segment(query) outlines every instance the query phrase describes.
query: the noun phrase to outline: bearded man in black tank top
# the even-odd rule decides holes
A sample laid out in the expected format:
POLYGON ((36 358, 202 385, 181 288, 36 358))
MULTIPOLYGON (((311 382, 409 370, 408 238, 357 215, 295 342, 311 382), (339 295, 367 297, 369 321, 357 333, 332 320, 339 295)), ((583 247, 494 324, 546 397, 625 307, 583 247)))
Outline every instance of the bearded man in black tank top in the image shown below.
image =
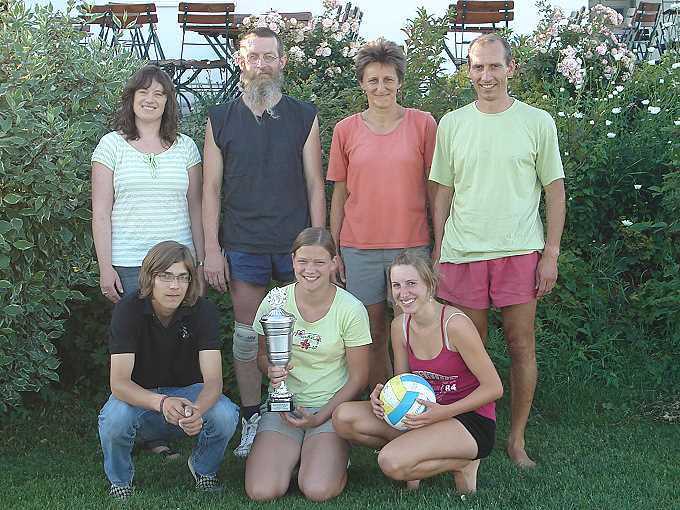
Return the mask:
POLYGON ((235 319, 233 345, 234 365, 242 406, 242 440, 234 452, 237 456, 246 457, 255 434, 259 417, 261 375, 256 364, 257 336, 252 327, 256 311, 272 279, 286 284, 294 279, 290 252, 293 240, 305 227, 325 227, 326 213, 317 110, 314 105, 282 94, 281 86, 286 57, 282 43, 276 33, 266 28, 254 28, 243 35, 235 59, 241 70, 241 97, 228 103, 211 108, 207 122, 204 155, 203 216, 206 250, 204 273, 207 282, 220 292, 230 291, 235 319))

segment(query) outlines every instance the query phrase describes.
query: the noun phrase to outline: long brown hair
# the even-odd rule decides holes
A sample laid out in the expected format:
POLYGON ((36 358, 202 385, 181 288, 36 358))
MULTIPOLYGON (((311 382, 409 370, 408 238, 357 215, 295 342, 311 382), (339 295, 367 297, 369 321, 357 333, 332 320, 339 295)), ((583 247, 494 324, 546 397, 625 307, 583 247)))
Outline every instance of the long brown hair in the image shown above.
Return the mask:
POLYGON ((161 85, 167 99, 161 120, 160 137, 163 142, 169 146, 175 142, 178 132, 178 114, 174 86, 168 74, 157 66, 153 65, 146 65, 134 74, 127 82, 122 92, 120 105, 115 118, 114 128, 125 135, 128 140, 139 140, 139 135, 135 120, 135 115, 133 107, 134 95, 137 90, 149 88, 154 80, 161 85))
POLYGON ((197 271, 193 256, 188 247, 175 241, 164 241, 157 244, 151 248, 143 260, 139 277, 139 297, 144 298, 152 295, 156 275, 165 271, 173 264, 179 262, 183 262, 190 276, 190 281, 187 288, 185 296, 182 302, 182 306, 193 306, 199 298, 201 290, 200 283, 197 278, 197 271))

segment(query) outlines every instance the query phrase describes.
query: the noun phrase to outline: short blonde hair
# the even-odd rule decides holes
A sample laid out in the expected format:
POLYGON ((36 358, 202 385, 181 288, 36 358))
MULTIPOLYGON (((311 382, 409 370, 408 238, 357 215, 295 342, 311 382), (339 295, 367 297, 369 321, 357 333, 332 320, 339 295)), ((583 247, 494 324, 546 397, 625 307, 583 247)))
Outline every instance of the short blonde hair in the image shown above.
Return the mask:
POLYGON ((504 51, 505 63, 509 65, 513 58, 512 49, 508 41, 504 38, 494 33, 489 33, 477 37, 468 45, 468 65, 470 65, 470 56, 474 47, 477 45, 484 45, 496 42, 501 43, 504 51))
POLYGON ((428 289, 428 293, 433 297, 435 296, 438 283, 438 275, 434 269, 430 258, 425 255, 421 249, 416 249, 410 248, 402 251, 394 260, 390 266, 389 277, 391 286, 391 270, 396 266, 411 266, 415 268, 419 276, 423 281, 428 289))
POLYGON ((309 227, 300 232, 293 243, 291 252, 293 256, 298 249, 304 246, 319 246, 325 249, 329 254, 332 259, 337 256, 337 251, 335 243, 330 233, 324 227, 309 227))
POLYGON ((179 262, 184 263, 190 276, 190 279, 185 296, 182 302, 182 306, 193 306, 197 301, 200 295, 200 286, 197 277, 197 273, 196 266, 193 255, 188 247, 175 241, 164 241, 157 244, 149 250, 142 263, 139 278, 139 297, 145 298, 153 294, 154 280, 157 275, 165 271, 172 265, 179 262))

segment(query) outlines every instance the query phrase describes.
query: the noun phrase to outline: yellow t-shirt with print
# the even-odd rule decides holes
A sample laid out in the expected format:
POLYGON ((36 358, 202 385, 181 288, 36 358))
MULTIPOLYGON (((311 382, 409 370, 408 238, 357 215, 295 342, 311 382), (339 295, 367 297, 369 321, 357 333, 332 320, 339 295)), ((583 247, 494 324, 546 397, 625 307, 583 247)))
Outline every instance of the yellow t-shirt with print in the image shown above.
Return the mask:
MULTIPOLYGON (((289 373, 286 383, 289 390, 295 394, 295 406, 306 407, 323 407, 348 380, 348 370, 344 348, 371 344, 371 339, 367 311, 363 304, 346 290, 337 287, 333 302, 325 316, 315 322, 309 323, 302 318, 295 302, 294 283, 284 287, 286 293, 285 310, 295 316, 291 362, 294 367, 289 373)), ((261 335, 265 334, 259 319, 272 309, 266 296, 258 309, 253 326, 254 330, 261 335)))
POLYGON ((564 177, 555 124, 551 116, 546 112, 515 99, 512 105, 501 113, 489 114, 480 112, 473 103, 445 115, 439 124, 435 150, 429 179, 454 189, 450 215, 445 223, 440 262, 463 263, 531 253, 544 248, 544 234, 539 208, 542 188, 557 179, 564 177))

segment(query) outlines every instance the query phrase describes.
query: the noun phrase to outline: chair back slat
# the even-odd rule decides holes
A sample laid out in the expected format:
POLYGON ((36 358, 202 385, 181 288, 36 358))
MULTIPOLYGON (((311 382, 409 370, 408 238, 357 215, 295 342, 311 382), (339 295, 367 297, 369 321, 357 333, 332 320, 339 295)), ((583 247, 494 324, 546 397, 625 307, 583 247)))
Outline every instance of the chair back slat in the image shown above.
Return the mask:
POLYGON ((469 24, 500 23, 514 20, 514 12, 468 12, 464 13, 462 12, 457 15, 454 23, 461 24, 469 24))
POLYGON ((180 2, 178 8, 180 12, 201 12, 224 13, 233 13, 235 9, 235 3, 200 3, 180 2))
POLYGON ((110 3, 107 7, 108 7, 109 11, 116 15, 126 13, 156 13, 156 6, 154 3, 142 4, 111 3, 110 3))
POLYGON ((514 1, 510 0, 508 1, 488 0, 459 0, 456 5, 457 12, 464 10, 479 12, 484 12, 505 11, 514 9, 514 1))
POLYGON ((186 22, 188 26, 197 24, 206 25, 218 25, 222 27, 234 18, 230 15, 225 16, 226 13, 216 14, 192 14, 178 13, 178 23, 186 22))

